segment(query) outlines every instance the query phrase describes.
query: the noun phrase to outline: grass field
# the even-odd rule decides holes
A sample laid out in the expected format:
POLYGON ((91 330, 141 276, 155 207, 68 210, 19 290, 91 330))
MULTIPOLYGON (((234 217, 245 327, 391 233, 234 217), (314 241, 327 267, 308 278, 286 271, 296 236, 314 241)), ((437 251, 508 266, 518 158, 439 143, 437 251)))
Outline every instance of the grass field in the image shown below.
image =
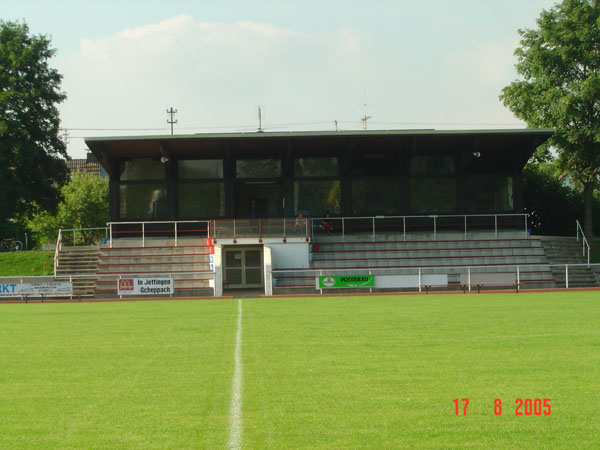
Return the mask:
MULTIPOLYGON (((241 387, 241 447, 255 449, 270 448, 598 448, 600 429, 600 292, 392 296, 241 300, 241 387), (515 415, 517 399, 550 399, 551 415, 515 415), (469 398, 466 417, 460 400, 460 414, 456 416, 454 399, 469 398), (502 399, 502 415, 494 415, 494 399, 502 399)), ((230 409, 238 317, 238 300, 216 300, 0 305, 0 448, 227 448, 230 434, 230 409)))

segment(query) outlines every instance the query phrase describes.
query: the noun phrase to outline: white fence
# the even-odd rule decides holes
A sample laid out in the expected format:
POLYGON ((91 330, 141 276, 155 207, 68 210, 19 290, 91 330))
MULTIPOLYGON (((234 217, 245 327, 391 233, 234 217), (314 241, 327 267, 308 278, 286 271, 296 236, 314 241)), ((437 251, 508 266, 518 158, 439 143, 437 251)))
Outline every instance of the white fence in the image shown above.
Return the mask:
MULTIPOLYGON (((596 269, 595 283, 585 287, 598 288, 600 283, 600 264, 563 264, 553 265, 543 263, 539 264, 496 265, 491 268, 487 266, 446 266, 442 267, 430 266, 407 268, 388 268, 384 267, 364 269, 345 268, 325 269, 315 268, 293 269, 273 269, 274 288, 302 289, 317 288, 317 278, 321 276, 352 275, 373 275, 377 277, 399 277, 396 284, 391 280, 385 280, 378 286, 376 277, 375 286, 369 290, 375 289, 414 288, 417 293, 434 288, 462 289, 466 291, 478 290, 490 287, 519 289, 535 283, 539 285, 558 283, 550 269, 557 268, 565 274, 565 289, 569 289, 572 276, 568 269, 576 267, 588 267, 592 270, 596 269), (429 283, 427 279, 427 275, 442 275, 447 276, 447 282, 441 285, 429 283), (302 284, 281 282, 287 275, 288 279, 302 280, 302 284), (404 277, 415 276, 413 285, 407 286, 404 277)), ((563 289, 557 286, 546 288, 555 289, 563 289)))

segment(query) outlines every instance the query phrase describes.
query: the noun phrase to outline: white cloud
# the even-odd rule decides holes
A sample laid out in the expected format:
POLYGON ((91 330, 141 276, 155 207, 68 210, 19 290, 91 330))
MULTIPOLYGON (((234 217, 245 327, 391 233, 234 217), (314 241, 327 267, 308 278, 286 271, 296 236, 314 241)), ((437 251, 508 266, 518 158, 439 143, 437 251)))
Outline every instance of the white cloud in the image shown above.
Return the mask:
MULTIPOLYGON (((514 49, 518 43, 514 32, 507 38, 481 40, 474 43, 467 38, 442 41, 434 39, 427 28, 417 27, 411 30, 388 29, 384 39, 372 33, 367 38, 362 29, 341 26, 319 33, 251 21, 223 23, 203 21, 185 13, 153 24, 127 29, 104 38, 82 40, 78 50, 60 59, 58 69, 64 76, 63 88, 69 97, 61 109, 64 127, 73 128, 159 128, 163 130, 123 132, 127 134, 157 134, 168 130, 166 108, 178 108, 176 132, 180 134, 201 132, 250 130, 257 126, 257 105, 267 106, 266 127, 282 124, 309 123, 304 129, 332 129, 335 118, 343 129, 358 129, 365 101, 372 119, 369 128, 415 128, 419 122, 425 127, 450 128, 442 124, 461 123, 463 128, 475 128, 477 123, 516 123, 511 113, 498 100, 499 91, 514 78, 514 49)), ((69 151, 81 155, 84 149, 83 140, 72 140, 69 151)), ((121 134, 113 130, 71 133, 81 136, 121 134)), ((297 125, 286 129, 301 129, 297 125)))
MULTIPOLYGON (((60 60, 59 70, 65 75, 63 86, 69 97, 61 111, 66 127, 111 127, 128 128, 166 126, 165 108, 173 106, 179 109, 179 129, 216 125, 224 126, 254 122, 255 105, 268 104, 271 119, 278 122, 307 121, 305 106, 318 99, 330 105, 347 100, 348 90, 353 91, 365 76, 368 58, 367 43, 361 34, 351 29, 342 29, 327 35, 312 35, 268 24, 243 21, 232 23, 213 23, 201 22, 188 15, 180 15, 158 23, 125 30, 115 35, 95 40, 83 40, 78 51, 60 60), (298 105, 299 114, 294 112, 294 104, 298 105)), ((203 131, 190 129, 185 132, 203 131)))

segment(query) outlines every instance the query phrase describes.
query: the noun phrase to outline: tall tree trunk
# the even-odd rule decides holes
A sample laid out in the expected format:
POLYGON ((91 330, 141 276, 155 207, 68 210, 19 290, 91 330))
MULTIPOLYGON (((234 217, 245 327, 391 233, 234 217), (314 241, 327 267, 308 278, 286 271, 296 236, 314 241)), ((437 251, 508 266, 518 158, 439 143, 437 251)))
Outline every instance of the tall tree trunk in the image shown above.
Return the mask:
POLYGON ((594 182, 584 182, 584 224, 583 228, 587 239, 589 243, 593 236, 593 207, 594 199, 593 195, 594 187, 594 182))

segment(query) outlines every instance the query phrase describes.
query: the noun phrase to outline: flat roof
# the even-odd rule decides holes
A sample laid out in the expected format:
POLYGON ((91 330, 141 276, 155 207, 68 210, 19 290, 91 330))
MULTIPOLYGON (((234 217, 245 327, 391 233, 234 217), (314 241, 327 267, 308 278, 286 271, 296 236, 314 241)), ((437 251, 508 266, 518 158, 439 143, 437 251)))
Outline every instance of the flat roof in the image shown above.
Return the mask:
POLYGON ((504 135, 508 134, 515 135, 546 134, 550 137, 556 130, 549 128, 524 128, 522 129, 490 129, 456 130, 416 129, 389 130, 323 131, 311 131, 253 132, 198 133, 192 134, 158 135, 117 136, 97 137, 86 137, 84 142, 89 143, 99 142, 145 140, 159 140, 164 141, 198 139, 249 139, 258 138, 262 139, 270 138, 305 137, 341 137, 382 136, 419 136, 442 135, 504 135))

